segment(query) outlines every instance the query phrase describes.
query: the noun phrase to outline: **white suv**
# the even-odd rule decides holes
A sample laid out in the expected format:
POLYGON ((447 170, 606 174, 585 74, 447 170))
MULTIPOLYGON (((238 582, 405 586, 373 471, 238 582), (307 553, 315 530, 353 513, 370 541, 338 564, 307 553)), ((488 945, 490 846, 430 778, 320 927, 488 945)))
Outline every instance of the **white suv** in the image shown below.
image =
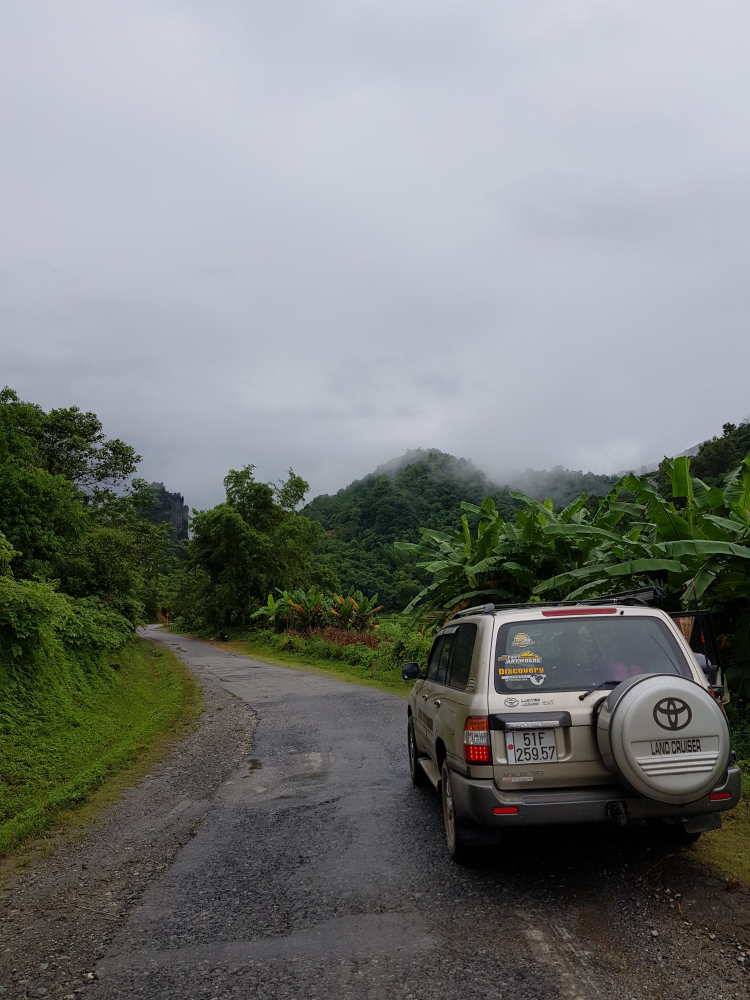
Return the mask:
POLYGON ((496 842, 498 833, 511 827, 563 823, 618 823, 651 821, 666 835, 686 843, 721 825, 720 812, 733 808, 741 797, 741 774, 734 761, 720 687, 710 683, 685 637, 684 622, 678 626, 660 609, 615 602, 594 604, 471 608, 456 614, 437 636, 425 671, 414 663, 403 664, 403 678, 416 681, 408 699, 408 746, 411 776, 415 786, 430 782, 441 793, 448 850, 457 861, 469 846, 496 842))

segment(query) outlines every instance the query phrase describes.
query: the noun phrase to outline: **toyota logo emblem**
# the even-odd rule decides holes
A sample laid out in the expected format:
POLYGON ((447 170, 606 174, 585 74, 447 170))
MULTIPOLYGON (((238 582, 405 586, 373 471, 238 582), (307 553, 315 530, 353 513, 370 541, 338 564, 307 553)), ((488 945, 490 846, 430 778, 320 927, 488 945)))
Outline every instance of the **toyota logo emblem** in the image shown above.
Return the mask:
POLYGON ((678 731, 687 727, 692 719, 692 710, 686 702, 677 698, 670 697, 663 699, 656 704, 653 710, 653 716, 656 723, 663 729, 673 731, 678 731))

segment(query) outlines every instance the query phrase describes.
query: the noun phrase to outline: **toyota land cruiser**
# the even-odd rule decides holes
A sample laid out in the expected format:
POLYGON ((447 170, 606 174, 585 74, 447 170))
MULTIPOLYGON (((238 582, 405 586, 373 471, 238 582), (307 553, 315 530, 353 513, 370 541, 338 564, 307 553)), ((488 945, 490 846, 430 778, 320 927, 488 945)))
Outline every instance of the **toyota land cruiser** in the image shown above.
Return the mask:
POLYGON ((459 611, 437 635, 424 671, 415 663, 403 664, 402 677, 415 682, 408 699, 408 749, 411 778, 415 786, 430 782, 441 795, 448 852, 458 861, 470 846, 496 842, 499 833, 512 827, 564 823, 632 823, 647 820, 679 842, 688 842, 721 825, 721 812, 735 807, 741 795, 741 774, 735 763, 717 670, 705 654, 691 650, 688 628, 657 608, 622 601, 569 605, 486 606, 459 611))

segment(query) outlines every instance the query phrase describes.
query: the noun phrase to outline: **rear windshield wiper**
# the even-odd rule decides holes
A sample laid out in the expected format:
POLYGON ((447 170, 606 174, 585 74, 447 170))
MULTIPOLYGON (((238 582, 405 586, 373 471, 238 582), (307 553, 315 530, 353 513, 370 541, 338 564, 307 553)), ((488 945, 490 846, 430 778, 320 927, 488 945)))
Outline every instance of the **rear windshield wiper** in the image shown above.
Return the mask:
POLYGON ((579 696, 579 700, 583 701, 587 696, 596 691, 608 687, 615 687, 621 682, 617 680, 607 680, 592 688, 586 691, 579 696))

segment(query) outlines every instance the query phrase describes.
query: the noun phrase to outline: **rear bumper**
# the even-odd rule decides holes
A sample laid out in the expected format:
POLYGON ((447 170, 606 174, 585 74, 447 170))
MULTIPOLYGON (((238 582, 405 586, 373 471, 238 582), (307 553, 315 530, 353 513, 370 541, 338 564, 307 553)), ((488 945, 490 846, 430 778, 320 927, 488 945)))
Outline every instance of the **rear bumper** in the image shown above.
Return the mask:
POLYGON ((674 806, 637 796, 620 785, 597 786, 573 789, 545 789, 516 792, 501 791, 492 780, 472 779, 453 771, 451 775, 451 783, 457 815, 486 827, 502 828, 552 824, 612 823, 618 814, 630 822, 652 819, 665 819, 679 822, 699 817, 707 817, 689 824, 697 830, 714 828, 721 822, 715 814, 734 808, 741 798, 741 773, 738 767, 730 765, 722 782, 711 793, 730 793, 728 798, 712 800, 708 796, 683 806, 674 806), (516 807, 517 813, 497 815, 494 809, 516 807))

